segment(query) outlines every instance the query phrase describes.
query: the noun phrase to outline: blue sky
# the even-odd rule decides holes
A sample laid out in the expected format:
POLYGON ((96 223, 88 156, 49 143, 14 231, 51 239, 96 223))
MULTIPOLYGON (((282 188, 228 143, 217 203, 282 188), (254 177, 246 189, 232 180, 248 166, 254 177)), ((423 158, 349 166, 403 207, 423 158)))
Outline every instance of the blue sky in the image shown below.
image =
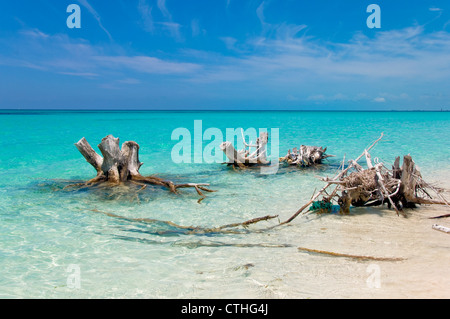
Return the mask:
POLYGON ((0 108, 73 109, 275 109, 324 110, 335 109, 358 110, 450 110, 450 2, 446 0, 427 1, 343 0, 119 0, 104 1, 100 0, 41 0, 37 1, 4 1, 0 9, 0 108), (81 29, 69 29, 66 24, 68 4, 79 4, 81 11, 81 29), (381 7, 381 29, 367 28, 367 6, 374 3, 381 7))

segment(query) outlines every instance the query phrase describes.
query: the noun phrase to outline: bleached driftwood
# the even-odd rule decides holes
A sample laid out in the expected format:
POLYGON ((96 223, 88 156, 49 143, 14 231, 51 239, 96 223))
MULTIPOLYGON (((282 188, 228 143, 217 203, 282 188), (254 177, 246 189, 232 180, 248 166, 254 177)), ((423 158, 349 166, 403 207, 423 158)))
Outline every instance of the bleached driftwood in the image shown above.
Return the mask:
POLYGON ((285 224, 290 222, 305 211, 312 203, 321 197, 320 202, 331 205, 334 200, 339 205, 341 213, 349 214, 350 206, 378 206, 387 203, 389 208, 394 208, 398 214, 403 212, 403 208, 413 208, 420 204, 434 204, 450 206, 448 201, 441 194, 441 190, 433 187, 423 179, 411 156, 407 155, 403 157, 403 164, 400 169, 400 157, 396 158, 391 170, 386 168, 383 163, 379 163, 373 164, 369 151, 382 139, 383 134, 355 160, 350 160, 348 167, 342 169, 332 178, 320 178, 327 184, 293 215, 281 224, 285 224), (365 156, 367 165, 367 169, 363 169, 357 162, 365 156), (326 191, 332 184, 335 188, 330 192, 326 191))
POLYGON ((227 164, 232 165, 236 165, 242 168, 244 168, 246 163, 246 159, 242 153, 237 151, 231 143, 231 142, 228 141, 224 142, 220 145, 221 150, 225 153, 225 154, 228 160, 227 164))
POLYGON ((450 228, 443 226, 435 224, 433 224, 432 227, 433 229, 447 233, 450 233, 450 228))
POLYGON ((202 183, 194 183, 176 184, 168 180, 153 176, 143 176, 138 172, 143 163, 139 161, 139 145, 133 141, 126 141, 119 148, 119 139, 109 135, 104 138, 98 146, 103 156, 100 156, 89 144, 84 137, 78 141, 75 145, 87 162, 93 166, 97 172, 97 176, 81 185, 88 186, 92 186, 107 182, 109 186, 113 186, 129 182, 140 185, 145 188, 146 184, 158 185, 166 188, 174 193, 178 193, 178 189, 183 188, 194 188, 203 199, 206 196, 201 191, 213 192, 207 188, 210 184, 202 183))
POLYGON ((290 165, 295 165, 299 166, 304 167, 310 166, 316 164, 321 164, 323 160, 329 157, 333 157, 335 155, 329 155, 325 154, 327 148, 320 147, 316 146, 309 146, 301 145, 299 149, 295 148, 291 151, 289 148, 287 155, 284 157, 280 157, 279 160, 282 164, 284 162, 290 165))
MULTIPOLYGON (((236 150, 230 141, 223 142, 220 146, 221 150, 224 152, 228 160, 227 164, 243 168, 259 165, 268 165, 271 163, 267 158, 267 153, 268 133, 263 131, 256 140, 256 144, 247 143, 244 136, 243 131, 241 131, 244 148, 241 150, 236 150)), ((322 163, 323 160, 334 155, 329 155, 325 154, 326 150, 322 147, 301 145, 299 149, 294 148, 292 152, 289 150, 286 156, 279 158, 279 164, 286 163, 290 165, 295 165, 304 167, 322 163)))
POLYGON ((256 140, 255 144, 246 143, 243 132, 242 130, 242 136, 244 147, 242 150, 236 150, 230 141, 225 141, 220 145, 220 149, 224 152, 228 160, 228 165, 238 166, 239 168, 243 168, 256 165, 267 165, 271 163, 267 159, 267 154, 268 132, 261 132, 259 137, 256 140))
MULTIPOLYGON (((366 159, 368 163, 368 169, 354 172, 343 178, 337 188, 341 195, 338 195, 338 202, 341 208, 341 212, 348 213, 350 205, 357 206, 375 206, 387 203, 389 208, 393 208, 399 215, 403 208, 413 208, 420 204, 431 204, 448 205, 447 201, 440 195, 438 190, 432 188, 423 180, 421 175, 410 155, 403 156, 403 166, 399 170, 399 157, 396 159, 392 170, 387 169, 382 163, 372 164, 369 154, 366 152, 366 159)), ((332 200, 329 196, 324 198, 328 200, 332 200)))

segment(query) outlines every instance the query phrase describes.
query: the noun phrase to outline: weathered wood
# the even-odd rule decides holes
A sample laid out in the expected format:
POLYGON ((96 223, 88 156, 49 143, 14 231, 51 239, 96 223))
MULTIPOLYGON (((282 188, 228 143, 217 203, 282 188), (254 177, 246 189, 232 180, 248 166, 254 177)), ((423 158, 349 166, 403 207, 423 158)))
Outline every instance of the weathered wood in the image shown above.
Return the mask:
POLYGON ((365 154, 365 152, 370 150, 371 149, 383 138, 384 134, 382 133, 380 137, 371 144, 371 146, 364 151, 359 157, 352 161, 352 162, 349 166, 338 173, 332 180, 327 182, 327 183, 319 192, 312 196, 312 198, 298 210, 291 217, 284 221, 285 222, 280 223, 281 225, 289 223, 292 221, 302 213, 303 213, 305 209, 309 207, 316 199, 324 193, 329 186, 333 185, 333 181, 337 181, 341 179, 365 154))
POLYGON ((256 143, 256 149, 253 154, 249 154, 249 160, 259 164, 269 164, 269 162, 267 159, 267 149, 266 149, 268 141, 268 132, 261 132, 259 137, 257 138, 256 143))
POLYGON ((98 146, 103 156, 102 171, 107 177, 108 181, 112 183, 117 184, 122 180, 121 175, 127 174, 121 171, 123 161, 123 157, 119 145, 119 138, 115 138, 111 135, 104 137, 98 146))
MULTIPOLYGON (((139 172, 140 167, 144 164, 139 161, 139 145, 133 141, 125 141, 120 149, 119 144, 119 139, 111 135, 104 137, 98 146, 103 156, 103 158, 94 151, 87 141, 83 138, 75 144, 77 148, 85 158, 97 171, 97 176, 83 184, 85 186, 94 186, 100 183, 108 182, 112 186, 122 184, 129 181, 142 185, 149 184, 165 187, 174 193, 178 193, 177 188, 195 188, 198 194, 204 199, 205 197, 201 190, 213 192, 213 190, 208 189, 209 184, 203 183, 189 183, 177 185, 171 181, 165 180, 161 178, 153 176, 142 176, 139 172)), ((145 189, 142 186, 140 190, 145 189)))
MULTIPOLYGON (((132 141, 128 141, 122 144, 122 154, 124 161, 123 165, 123 169, 128 171, 128 174, 132 176, 139 175, 139 170, 143 163, 139 161, 139 146, 136 142, 132 141)), ((123 179, 121 180, 125 180, 127 179, 123 179)))
POLYGON ((242 168, 245 166, 246 160, 244 156, 234 148, 234 146, 228 141, 224 141, 226 142, 221 143, 220 148, 225 154, 228 159, 228 163, 231 164, 237 165, 242 168))
POLYGON ((295 165, 304 167, 311 166, 317 164, 321 164, 323 160, 329 157, 334 157, 334 155, 329 155, 325 154, 327 148, 320 147, 316 146, 311 146, 301 145, 299 149, 293 148, 292 153, 289 149, 286 156, 278 158, 280 162, 284 162, 290 165, 295 165))
POLYGON ((267 154, 268 132, 261 132, 254 145, 246 142, 244 135, 243 130, 241 130, 243 143, 244 147, 242 150, 236 150, 231 142, 227 141, 223 142, 220 146, 220 148, 225 154, 228 160, 227 164, 231 165, 236 166, 242 169, 250 166, 261 165, 267 165, 271 163, 267 159, 267 154))
POLYGON ((428 218, 430 219, 437 219, 450 217, 450 214, 445 214, 443 215, 441 215, 428 218))
POLYGON ((450 233, 450 228, 443 226, 435 224, 433 225, 432 226, 433 229, 447 233, 450 233))
POLYGON ((360 255, 356 255, 341 253, 326 251, 320 250, 301 247, 298 247, 298 250, 313 253, 322 254, 335 257, 342 257, 356 259, 361 260, 365 260, 386 261, 401 261, 405 260, 405 258, 385 257, 368 256, 360 255))
POLYGON ((401 171, 401 178, 400 178, 402 186, 401 187, 401 191, 407 201, 412 202, 416 201, 416 195, 417 177, 420 177, 420 173, 416 169, 413 161, 410 155, 408 155, 403 157, 403 165, 401 171))
POLYGON ((83 155, 87 162, 91 164, 96 170, 99 175, 103 172, 102 169, 103 158, 97 153, 94 150, 87 141, 83 136, 75 145, 82 155, 83 155))
MULTIPOLYGON (((313 197, 315 201, 322 194, 322 201, 329 203, 336 197, 342 213, 349 213, 350 206, 371 206, 382 205, 387 203, 389 208, 393 208, 397 213, 405 215, 402 208, 413 208, 420 204, 436 204, 450 206, 448 201, 440 194, 442 190, 436 189, 424 181, 419 170, 416 166, 410 155, 404 156, 402 167, 400 169, 400 157, 396 158, 391 170, 389 170, 381 163, 373 164, 370 153, 367 148, 357 160, 351 160, 348 167, 332 179, 326 178, 320 178, 327 183, 317 195, 313 197), (367 169, 363 169, 356 163, 363 155, 366 159, 367 169), (335 188, 331 195, 325 194, 325 189, 334 183, 335 188), (425 197, 419 195, 421 193, 425 194, 425 197), (435 194, 436 199, 430 195, 435 194), (349 172, 351 168, 354 172, 349 172)), ((299 210, 290 220, 291 220, 307 207, 312 201, 310 201, 299 210)))
MULTIPOLYGON (((181 230, 185 230, 187 234, 197 234, 220 233, 236 233, 237 231, 233 229, 240 227, 246 228, 253 224, 263 221, 267 221, 278 217, 278 215, 268 215, 261 217, 254 218, 243 222, 230 224, 225 225, 211 228, 192 226, 185 226, 176 224, 170 221, 166 221, 147 218, 132 218, 118 215, 113 213, 101 211, 96 209, 91 209, 90 212, 100 213, 110 217, 112 217, 127 221, 148 224, 153 224, 157 223, 170 226, 176 228, 175 232, 177 233, 181 230)), ((174 232, 169 230, 168 233, 174 232)))
POLYGON ((392 169, 393 178, 400 179, 401 174, 400 161, 400 156, 397 156, 395 159, 392 169))

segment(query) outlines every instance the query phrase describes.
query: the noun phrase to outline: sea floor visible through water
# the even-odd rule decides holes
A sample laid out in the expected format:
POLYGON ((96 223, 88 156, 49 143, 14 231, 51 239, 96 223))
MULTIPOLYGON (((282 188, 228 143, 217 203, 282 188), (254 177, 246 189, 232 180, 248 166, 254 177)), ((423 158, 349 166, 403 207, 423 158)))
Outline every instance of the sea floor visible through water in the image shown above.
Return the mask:
POLYGON ((450 227, 450 218, 434 219, 428 218, 450 213, 447 207, 424 205, 406 212, 406 218, 387 208, 352 208, 349 215, 312 213, 299 217, 288 225, 273 227, 296 212, 324 183, 316 177, 333 176, 343 158, 355 158, 384 131, 384 137, 370 153, 385 163, 392 163, 395 157, 410 153, 422 172, 424 179, 450 190, 450 174, 448 129, 450 118, 448 113, 408 112, 315 112, 239 112, 235 113, 219 112, 50 112, 0 112, 0 120, 3 136, 0 147, 8 152, 0 153, 0 298, 409 298, 450 298, 450 235, 431 228, 434 223, 450 227), (283 167, 274 175, 263 175, 256 171, 238 172, 218 163, 178 164, 170 160, 171 149, 178 141, 171 139, 171 133, 178 127, 192 128, 194 120, 202 120, 204 128, 217 127, 223 131, 230 127, 279 128, 281 156, 289 148, 302 144, 328 147, 328 152, 337 156, 316 168, 302 169, 283 167), (139 142, 143 174, 154 174, 180 182, 207 182, 216 190, 199 203, 196 191, 184 188, 179 196, 156 187, 148 187, 139 199, 105 190, 63 190, 68 183, 94 178, 95 172, 72 144, 84 136, 94 148, 106 134, 139 142), (279 219, 270 220, 230 233, 198 233, 175 225, 213 227, 242 221, 265 215, 279 215, 279 219), (346 255, 375 257, 368 259, 332 255, 302 250, 298 247, 346 255), (318 121, 325 126, 321 132, 311 131, 318 121))

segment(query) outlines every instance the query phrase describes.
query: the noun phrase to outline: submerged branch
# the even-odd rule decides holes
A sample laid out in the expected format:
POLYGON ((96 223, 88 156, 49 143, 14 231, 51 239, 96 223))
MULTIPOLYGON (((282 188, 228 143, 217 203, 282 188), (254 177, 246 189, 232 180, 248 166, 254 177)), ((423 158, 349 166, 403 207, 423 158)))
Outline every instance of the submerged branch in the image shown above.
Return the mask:
POLYGON ((272 216, 269 215, 248 220, 244 222, 238 223, 229 224, 217 227, 207 228, 209 227, 187 226, 179 225, 170 221, 166 221, 154 219, 146 218, 135 218, 127 217, 119 215, 112 213, 101 211, 96 209, 92 209, 88 211, 103 214, 107 216, 124 220, 132 222, 136 222, 148 224, 161 223, 179 229, 187 230, 187 234, 196 234, 219 233, 237 233, 235 231, 227 229, 240 227, 247 228, 249 225, 257 223, 261 221, 266 221, 278 217, 278 215, 272 216))
POLYGON ((384 257, 367 256, 361 255, 356 255, 340 253, 327 251, 312 249, 302 247, 298 247, 298 250, 313 253, 322 254, 330 256, 339 257, 343 257, 361 260, 365 260, 386 261, 402 261, 406 259, 406 258, 384 257))

